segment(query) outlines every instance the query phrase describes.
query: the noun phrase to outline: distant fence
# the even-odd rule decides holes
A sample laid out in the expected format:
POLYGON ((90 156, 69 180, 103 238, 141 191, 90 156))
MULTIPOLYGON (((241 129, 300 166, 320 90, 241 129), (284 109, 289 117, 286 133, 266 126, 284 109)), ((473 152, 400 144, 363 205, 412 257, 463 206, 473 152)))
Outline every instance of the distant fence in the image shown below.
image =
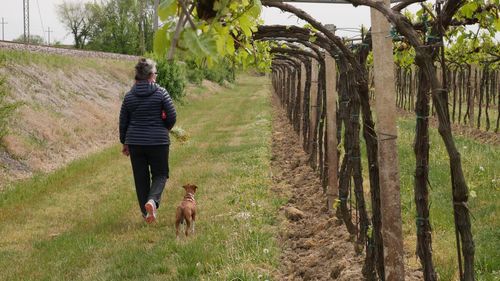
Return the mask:
MULTIPOLYGON (((487 67, 479 67, 471 65, 465 66, 454 66, 447 69, 446 74, 446 88, 448 91, 448 98, 450 118, 452 123, 469 126, 485 131, 499 132, 500 120, 500 71, 491 69, 487 67)), ((416 97, 419 85, 418 72, 415 67, 407 68, 395 67, 396 87, 396 102, 398 107, 407 111, 414 112, 416 97)), ((432 107, 432 115, 435 115, 434 107, 432 107)), ((373 75, 370 75, 370 80, 372 80, 373 75)), ((442 71, 438 69, 441 74, 442 78, 442 71)))

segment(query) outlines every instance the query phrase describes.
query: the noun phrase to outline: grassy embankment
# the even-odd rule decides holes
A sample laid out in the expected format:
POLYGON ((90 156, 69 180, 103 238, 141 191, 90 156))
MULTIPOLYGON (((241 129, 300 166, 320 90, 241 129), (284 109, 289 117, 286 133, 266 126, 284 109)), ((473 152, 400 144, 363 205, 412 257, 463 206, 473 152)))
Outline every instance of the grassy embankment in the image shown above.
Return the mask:
POLYGON ((268 83, 265 78, 243 77, 237 84, 235 89, 225 89, 219 94, 203 98, 194 99, 179 107, 179 125, 192 136, 187 144, 173 143, 171 155, 171 178, 165 191, 159 214, 159 223, 149 227, 142 222, 136 201, 129 160, 119 153, 120 148, 116 146, 94 155, 74 162, 65 168, 48 175, 42 175, 13 186, 0 195, 0 279, 7 280, 23 279, 78 280, 232 280, 255 280, 261 275, 266 279, 276 265, 278 252, 274 238, 276 209, 282 202, 269 193, 270 143, 270 106, 268 100, 268 83), (189 239, 175 240, 174 220, 175 208, 184 194, 181 186, 186 183, 196 183, 199 187, 197 196, 198 210, 197 234, 189 239))
POLYGON ((7 122, 0 111, 0 118, 8 130, 4 136, 0 136, 0 187, 10 181, 21 178, 25 178, 37 172, 47 172, 66 165, 70 160, 79 158, 91 151, 95 152, 114 142, 117 129, 116 121, 122 96, 131 86, 134 62, 99 58, 81 58, 59 55, 7 50, 1 49, 0 54, 0 81, 4 81, 5 98, 3 102, 16 104, 17 108, 7 122))

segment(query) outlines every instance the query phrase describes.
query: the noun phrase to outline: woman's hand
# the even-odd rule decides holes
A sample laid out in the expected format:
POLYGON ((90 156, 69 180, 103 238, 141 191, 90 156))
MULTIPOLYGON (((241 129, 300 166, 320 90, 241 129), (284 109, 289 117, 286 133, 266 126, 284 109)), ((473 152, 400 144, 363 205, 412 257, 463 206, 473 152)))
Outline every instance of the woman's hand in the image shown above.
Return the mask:
POLYGON ((123 144, 122 150, 122 154, 126 156, 129 156, 130 155, 129 148, 127 144, 123 144))

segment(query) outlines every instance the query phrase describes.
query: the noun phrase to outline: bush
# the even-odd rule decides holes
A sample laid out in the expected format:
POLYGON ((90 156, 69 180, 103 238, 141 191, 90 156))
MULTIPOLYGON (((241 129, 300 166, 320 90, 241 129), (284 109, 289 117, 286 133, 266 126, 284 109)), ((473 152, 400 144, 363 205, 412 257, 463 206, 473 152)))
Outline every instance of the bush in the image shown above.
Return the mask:
POLYGON ((197 65, 195 61, 191 60, 187 60, 189 61, 186 61, 186 77, 189 82, 195 84, 200 85, 203 80, 204 78, 205 80, 205 75, 204 70, 197 65))
POLYGON ((230 62, 226 60, 223 60, 212 67, 210 68, 205 69, 205 77, 209 80, 217 83, 221 85, 226 81, 230 82, 234 82, 233 74, 233 70, 232 66, 230 62))
POLYGON ((179 101, 183 98, 185 94, 184 90, 186 85, 186 81, 185 74, 182 67, 179 63, 156 57, 152 57, 157 63, 157 71, 158 73, 156 81, 159 85, 165 88, 169 93, 172 99, 179 101))
POLYGON ((210 68, 200 66, 193 60, 188 60, 184 63, 177 62, 168 60, 152 54, 146 55, 157 62, 157 77, 156 82, 167 90, 173 99, 179 101, 185 96, 184 90, 186 85, 186 81, 200 85, 204 78, 222 85, 225 81, 234 82, 234 75, 231 62, 225 60, 218 63, 210 68))
POLYGON ((205 79, 215 82, 222 85, 226 81, 230 82, 234 82, 233 72, 231 63, 225 60, 217 63, 209 68, 202 65, 205 63, 201 63, 201 66, 197 64, 194 60, 186 60, 186 76, 189 82, 199 84, 205 79))

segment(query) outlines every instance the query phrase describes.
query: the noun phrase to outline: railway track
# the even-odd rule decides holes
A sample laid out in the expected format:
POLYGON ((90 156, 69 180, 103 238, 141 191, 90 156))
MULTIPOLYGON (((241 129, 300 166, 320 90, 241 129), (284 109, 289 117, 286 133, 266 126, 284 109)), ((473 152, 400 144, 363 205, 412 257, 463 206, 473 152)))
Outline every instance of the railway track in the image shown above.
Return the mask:
POLYGON ((8 41, 4 41, 0 40, 0 50, 12 50, 34 52, 39 53, 54 54, 77 57, 108 59, 125 60, 129 60, 134 61, 138 59, 138 56, 128 55, 114 53, 95 51, 73 49, 62 47, 58 47, 42 45, 35 45, 8 41))

